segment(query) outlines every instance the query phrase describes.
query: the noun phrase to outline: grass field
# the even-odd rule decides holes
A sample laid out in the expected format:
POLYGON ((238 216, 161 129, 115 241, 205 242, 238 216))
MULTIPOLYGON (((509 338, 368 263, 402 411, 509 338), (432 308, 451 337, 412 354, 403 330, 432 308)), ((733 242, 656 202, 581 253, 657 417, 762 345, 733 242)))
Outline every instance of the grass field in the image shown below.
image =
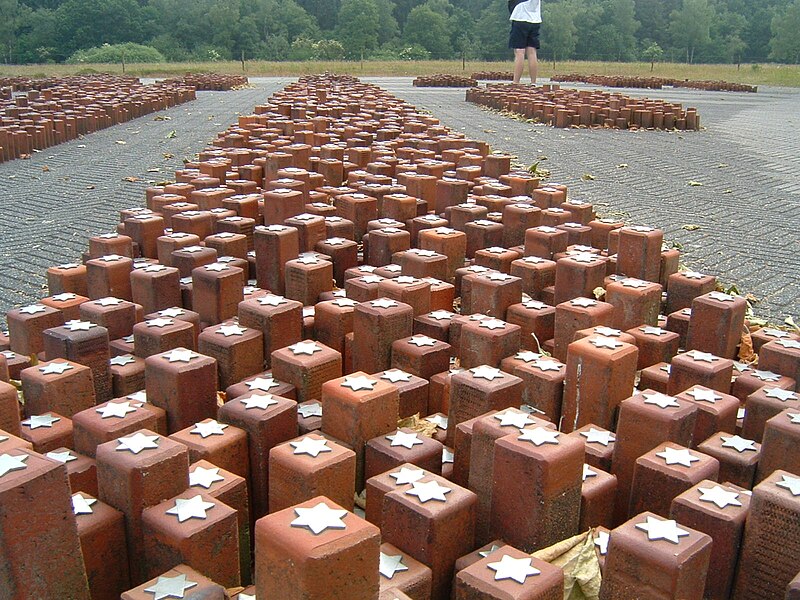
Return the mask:
MULTIPOLYGON (((696 80, 719 80, 756 85, 800 87, 800 65, 755 64, 731 65, 690 65, 679 63, 658 63, 651 73, 649 63, 584 62, 578 62, 540 63, 540 75, 545 78, 553 74, 579 73, 584 74, 652 76, 696 80)), ((506 62, 467 62, 464 69, 461 61, 377 61, 351 62, 342 61, 320 62, 274 62, 250 61, 245 63, 245 74, 251 76, 295 76, 326 71, 361 76, 414 76, 441 73, 470 73, 476 71, 509 71, 512 65, 510 60, 506 62)), ((127 74, 143 77, 156 77, 175 76, 190 72, 242 73, 242 64, 238 62, 127 64, 125 70, 127 74)), ((20 76, 37 77, 92 72, 123 73, 121 64, 85 64, 81 65, 0 65, 0 76, 20 76)))

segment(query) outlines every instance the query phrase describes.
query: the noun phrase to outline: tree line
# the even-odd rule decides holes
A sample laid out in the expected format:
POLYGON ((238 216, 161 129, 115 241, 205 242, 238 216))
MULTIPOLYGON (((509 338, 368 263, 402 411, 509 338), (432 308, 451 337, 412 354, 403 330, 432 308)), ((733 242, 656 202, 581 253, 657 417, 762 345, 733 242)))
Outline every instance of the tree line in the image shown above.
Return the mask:
MULTIPOLYGON (((0 62, 11 63, 85 62, 122 59, 148 61, 379 59, 398 60, 429 59, 507 60, 508 13, 506 0, 0 0, 0 62)), ((601 60, 612 61, 659 60, 714 63, 778 61, 800 63, 800 0, 543 0, 542 58, 554 60, 601 60)))

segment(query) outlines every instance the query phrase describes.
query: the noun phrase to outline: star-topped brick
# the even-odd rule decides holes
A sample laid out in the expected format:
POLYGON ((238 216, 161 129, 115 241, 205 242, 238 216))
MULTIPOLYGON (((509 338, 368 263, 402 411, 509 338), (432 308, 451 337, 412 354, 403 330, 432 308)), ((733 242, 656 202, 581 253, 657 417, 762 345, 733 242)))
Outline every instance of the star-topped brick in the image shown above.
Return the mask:
POLYGON ((188 499, 183 499, 179 498, 175 500, 175 505, 166 511, 166 514, 177 516, 179 522, 182 523, 190 519, 194 518, 203 520, 207 518, 207 511, 215 507, 214 502, 208 502, 203 500, 202 496, 199 494, 188 499))
POLYGON ((198 583, 188 580, 184 573, 174 577, 159 576, 156 584, 144 589, 145 592, 153 594, 154 596, 153 600, 162 600, 170 598, 176 598, 181 599, 185 597, 185 591, 196 586, 198 583))
POLYGON ((675 520, 664 520, 651 516, 647 516, 645 522, 635 524, 636 529, 646 532, 648 541, 652 541, 665 540, 674 544, 680 544, 680 537, 687 537, 691 534, 685 530, 680 528, 675 520))
POLYGON ((344 380, 341 384, 342 387, 347 387, 354 391, 363 391, 365 390, 369 391, 373 390, 378 381, 362 375, 358 376, 345 376, 344 380))
POLYGON ((423 445, 424 441, 419 438, 417 433, 410 433, 397 430, 395 433, 385 436, 390 442, 390 447, 403 447, 410 450, 416 445, 423 445))
POLYGON ((719 509, 724 509, 728 506, 737 506, 741 507, 742 503, 738 499, 740 494, 739 493, 726 490, 718 485, 716 485, 712 488, 698 488, 698 492, 701 494, 700 501, 715 504, 719 509))
POLYGON ((292 521, 290 525, 293 527, 309 529, 313 533, 317 535, 329 529, 346 529, 346 525, 343 520, 348 514, 346 510, 336 509, 331 508, 325 502, 321 502, 310 508, 294 508, 297 518, 292 521))
POLYGON ((318 439, 307 436, 300 440, 290 442, 291 447, 292 445, 294 455, 300 455, 305 454, 315 458, 321 453, 326 452, 332 452, 332 448, 328 447, 326 439, 318 439))
POLYGON ((118 451, 129 451, 134 454, 138 454, 144 450, 149 449, 157 449, 159 436, 155 435, 149 436, 137 431, 134 435, 125 437, 118 438, 118 445, 116 449, 118 451))
POLYGON ((451 492, 453 488, 448 488, 441 485, 435 480, 426 482, 414 481, 411 489, 404 492, 408 495, 416 496, 419 500, 423 504, 431 500, 446 502, 446 494, 451 492))
POLYGON ((208 421, 196 423, 193 429, 188 433, 198 435, 204 439, 213 435, 224 435, 224 430, 229 426, 212 419, 208 421))
POLYGON ((487 567, 495 572, 494 579, 497 581, 510 579, 519 584, 525 584, 527 577, 539 575, 542 572, 531 565, 533 558, 514 558, 509 555, 503 555, 499 562, 488 563, 487 567))
POLYGON ((677 449, 667 446, 663 451, 656 453, 656 456, 664 459, 667 465, 679 465, 691 468, 692 463, 700 461, 700 457, 693 455, 687 448, 677 449))
POLYGON ((559 443, 558 438, 561 434, 557 430, 541 427, 534 427, 536 428, 522 430, 521 434, 517 439, 521 441, 527 441, 538 447, 547 444, 558 445, 559 443))

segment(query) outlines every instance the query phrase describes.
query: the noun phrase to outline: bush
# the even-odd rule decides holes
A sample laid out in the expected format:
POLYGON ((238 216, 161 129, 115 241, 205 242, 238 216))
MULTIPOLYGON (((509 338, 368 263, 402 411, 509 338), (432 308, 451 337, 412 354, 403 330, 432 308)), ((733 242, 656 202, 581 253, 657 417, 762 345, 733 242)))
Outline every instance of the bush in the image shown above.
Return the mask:
POLYGON ((130 63, 159 63, 165 61, 164 56, 154 48, 133 43, 111 45, 105 44, 99 47, 78 50, 66 60, 66 64, 99 63, 119 63, 123 61, 130 63))
POLYGON ((399 60, 404 60, 408 61, 417 60, 427 60, 431 58, 431 54, 428 50, 417 44, 404 44, 395 40, 385 44, 377 51, 372 53, 370 58, 378 60, 394 61, 399 60))

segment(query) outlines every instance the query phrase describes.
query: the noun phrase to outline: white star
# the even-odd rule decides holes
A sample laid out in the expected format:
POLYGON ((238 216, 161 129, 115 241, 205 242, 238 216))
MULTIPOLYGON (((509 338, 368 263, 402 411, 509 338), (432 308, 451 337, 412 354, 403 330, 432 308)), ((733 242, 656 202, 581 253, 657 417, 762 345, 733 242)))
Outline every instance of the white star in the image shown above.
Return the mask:
POLYGON ((415 335, 408 340, 408 343, 414 345, 418 347, 430 347, 435 346, 437 340, 424 335, 415 335))
POLYGON ((98 500, 88 497, 84 497, 81 493, 76 493, 71 496, 74 515, 89 514, 93 514, 93 509, 90 507, 95 504, 98 500))
POLYGON ((767 398, 774 398, 784 402, 797 399, 797 395, 791 391, 779 388, 773 388, 764 391, 767 398))
POLYGON ((355 377, 349 376, 345 376, 344 380, 341 384, 342 387, 347 387, 354 391, 366 390, 371 391, 373 390, 378 381, 362 375, 355 377))
POLYGON ((245 405, 245 410, 256 408, 264 410, 273 405, 277 405, 278 401, 270 394, 263 395, 259 394, 253 394, 246 397, 240 398, 241 403, 245 405))
POLYGON ((159 576, 156 584, 145 589, 144 591, 155 595, 153 600, 162 600, 166 598, 184 598, 184 591, 197 585, 197 582, 188 581, 185 573, 174 577, 169 577, 159 576))
POLYGON ((752 376, 762 381, 767 382, 775 382, 781 380, 781 375, 770 371, 760 370, 755 370, 752 372, 752 376))
POLYGON ((136 363, 136 359, 133 356, 129 354, 122 355, 113 357, 108 361, 111 366, 125 366, 132 363, 136 363))
POLYGON ((734 302, 734 296, 724 293, 716 291, 713 291, 708 294, 708 297, 721 302, 734 302))
POLYGON ((481 328, 486 328, 492 330, 499 329, 503 329, 506 327, 506 323, 498 319, 491 318, 489 319, 485 319, 480 321, 479 326, 481 328))
POLYGON ((594 539, 594 545, 598 547, 601 556, 606 556, 608 549, 608 544, 610 540, 610 536, 608 532, 603 531, 599 531, 597 536, 594 539))
POLYGON ((99 258, 99 260, 100 260, 104 262, 115 262, 123 258, 122 256, 114 254, 109 254, 111 255, 106 255, 99 258))
POLYGON ((440 429, 446 430, 448 427, 448 420, 445 416, 436 414, 438 415, 432 415, 425 418, 425 420, 434 424, 440 429))
POLYGON ((593 263, 598 259, 594 255, 587 253, 577 253, 569 257, 574 261, 580 263, 593 263))
POLYGON ((270 389, 274 387, 279 387, 280 384, 273 378, 267 378, 257 377, 249 381, 245 382, 248 387, 250 391, 256 390, 260 391, 269 392, 270 389))
POLYGON ((395 573, 399 571, 407 571, 409 567, 402 563, 403 555, 390 555, 380 552, 379 572, 384 577, 388 579, 392 579, 395 573))
POLYGON ((613 433, 609 431, 595 429, 593 426, 587 431, 580 432, 580 435, 586 438, 586 443, 599 443, 606 447, 616 439, 613 433))
POLYGON ((27 469, 25 462, 29 457, 26 455, 15 456, 5 453, 0 456, 0 478, 1 478, 11 471, 27 469))
POLYGON ((442 452, 442 463, 445 464, 454 462, 454 454, 451 450, 444 446, 443 445, 442 452))
POLYGON ((367 284, 377 284, 384 280, 384 278, 378 275, 368 275, 360 278, 360 281, 367 284))
POLYGON ((690 453, 690 452, 687 448, 677 449, 666 446, 662 452, 656 453, 656 456, 663 458, 667 465, 679 465, 687 467, 691 467, 693 462, 699 462, 700 458, 690 453))
POLYGON ((214 468, 208 469, 198 466, 189 474, 189 483, 190 487, 201 487, 208 489, 216 482, 222 481, 226 480, 219 474, 220 468, 214 468))
POLYGON ((396 447, 400 446, 410 450, 412 450, 414 445, 423 445, 424 441, 419 439, 417 433, 409 433, 398 430, 392 435, 387 435, 386 438, 391 442, 390 447, 396 447))
POLYGON ((204 270, 212 272, 221 272, 229 269, 228 265, 223 263, 215 262, 210 264, 204 265, 204 270))
POLYGON ((144 268, 144 273, 156 273, 168 270, 168 266, 157 264, 151 264, 144 268))
POLYGON ((147 403, 146 391, 139 391, 129 395, 126 398, 135 402, 142 403, 147 403))
POLYGON ((80 266, 76 263, 67 263, 59 265, 56 268, 64 270, 76 269, 80 266))
POLYGON ((796 340, 776 340, 775 343, 780 345, 785 348, 790 349, 800 349, 800 341, 796 340))
POLYGON ((118 451, 129 451, 136 454, 146 449, 157 449, 159 436, 155 435, 151 437, 140 432, 138 432, 131 436, 118 438, 119 446, 115 449, 118 451))
POLYGON ((675 520, 663 520, 648 515, 646 522, 636 524, 635 528, 647 532, 648 541, 665 540, 678 545, 680 542, 680 537, 688 537, 690 533, 678 527, 675 520))
POLYGON ((207 518, 206 512, 216 506, 213 502, 205 502, 202 497, 200 494, 188 499, 181 499, 179 498, 175 500, 175 506, 167 510, 165 514, 176 515, 180 524, 192 518, 203 519, 207 518))
POLYGON ((719 359, 719 358, 709 353, 702 352, 694 350, 689 351, 685 354, 697 362, 707 362, 711 363, 719 359))
POLYGON ((302 341, 288 347, 294 355, 307 355, 311 356, 318 351, 324 350, 313 341, 302 341))
POLYGON ((448 227, 439 227, 434 230, 436 234, 441 235, 446 235, 453 234, 457 233, 456 230, 448 227))
POLYGON ((236 336, 242 336, 247 330, 247 328, 243 328, 236 324, 229 325, 221 325, 214 333, 222 335, 225 337, 236 336))
POLYGON ((515 359, 523 361, 527 363, 535 361, 540 359, 542 355, 531 351, 519 351, 514 357, 515 359))
POLYGON ((77 295, 73 293, 62 293, 60 294, 51 296, 51 300, 58 302, 64 302, 78 298, 77 295))
POLYGON ((514 277, 508 274, 499 272, 491 272, 487 274, 486 273, 485 278, 491 281, 506 281, 510 279, 514 279, 514 277))
POLYGON ((297 455, 306 454, 315 458, 322 452, 332 452, 332 448, 327 446, 327 439, 317 439, 306 436, 298 442, 291 441, 290 444, 294 449, 293 454, 297 455))
POLYGON ((174 323, 173 319, 167 318, 162 318, 158 318, 149 320, 145 322, 146 326, 149 328, 153 327, 158 328, 162 328, 168 326, 175 324, 174 323))
POLYGON ((800 496, 800 478, 784 475, 782 475, 782 482, 776 482, 776 486, 787 489, 791 492, 793 496, 800 496))
POLYGON ((394 282, 398 284, 405 285, 414 284, 420 281, 414 277, 402 275, 395 278, 394 282))
POLYGON ((54 417, 49 413, 42 415, 34 415, 25 420, 20 423, 28 427, 32 430, 40 428, 51 428, 55 422, 61 421, 59 417, 54 417))
POLYGON ((73 366, 68 363, 64 362, 53 362, 43 367, 39 367, 40 372, 45 375, 54 374, 62 374, 66 371, 73 369, 73 366))
POLYGON ((598 305, 597 302, 598 301, 582 297, 571 300, 570 305, 586 308, 598 305))
POLYGON ((681 275, 687 278, 694 279, 701 279, 705 277, 705 275, 695 271, 685 271, 681 273, 681 275))
POLYGON ((19 311, 20 314, 27 314, 31 315, 46 311, 46 307, 44 305, 36 304, 21 308, 19 311))
POLYGON ((621 283, 623 287, 638 288, 646 287, 649 284, 646 282, 638 279, 630 278, 625 278, 621 283))
POLYGON ((372 307, 386 309, 396 307, 399 305, 396 301, 386 298, 380 298, 369 303, 372 307))
POLYGON ((732 448, 736 450, 740 453, 747 451, 757 451, 756 445, 755 441, 743 438, 737 435, 731 436, 720 436, 720 438, 723 442, 721 447, 732 448))
POLYGON ((532 364, 532 366, 546 372, 547 371, 559 371, 564 365, 561 363, 553 360, 541 359, 532 364))
POLYGON ((765 328, 761 330, 761 333, 770 337, 780 338, 784 338, 789 337, 788 333, 784 331, 770 328, 765 328))
POLYGON ((356 307, 359 303, 352 299, 348 298, 340 298, 331 302, 333 304, 340 307, 356 307))
POLYGON ((120 418, 124 418, 127 414, 135 412, 136 408, 131 406, 129 401, 117 403, 109 401, 105 406, 97 408, 96 411, 100 414, 102 419, 113 417, 120 418))
POLYGON ((444 310, 438 310, 431 312, 428 316, 433 319, 438 321, 441 320, 451 320, 455 316, 454 313, 444 310))
POLYGON ((321 404, 317 402, 304 405, 298 405, 297 409, 299 414, 304 418, 308 418, 314 416, 321 417, 323 409, 321 404))
POLYGON ((526 426, 534 422, 526 413, 511 410, 510 408, 500 413, 496 413, 493 417, 500 422, 500 427, 513 426, 519 429, 523 429, 526 426))
POLYGON ((412 375, 403 371, 399 369, 391 369, 384 372, 379 378, 387 380, 393 383, 397 383, 401 381, 406 382, 412 381, 411 380, 412 375))
POLYGON ((221 423, 213 419, 206 422, 199 422, 195 424, 194 429, 190 431, 190 434, 195 434, 199 435, 204 439, 212 435, 224 435, 224 431, 229 425, 221 423))
POLYGON ((528 256, 521 259, 524 262, 532 264, 539 264, 545 261, 545 259, 539 257, 533 256, 528 256))
POLYGON ((659 336, 663 335, 667 333, 667 331, 659 327, 649 326, 643 326, 638 329, 646 335, 654 335, 659 336))
POLYGON ((193 359, 198 357, 199 355, 195 353, 190 350, 183 348, 177 348, 166 354, 161 357, 167 359, 170 363, 177 362, 184 362, 188 363, 193 359))
POLYGON ((86 321, 72 320, 65 323, 65 327, 71 332, 80 331, 88 331, 92 328, 97 327, 97 325, 93 323, 86 321))
POLYGON ((522 430, 521 434, 517 439, 521 441, 529 441, 538 447, 544 444, 559 445, 558 437, 560 436, 560 432, 542 427, 537 427, 535 428, 522 430))
POLYGON ((325 502, 321 502, 311 508, 294 508, 297 518, 289 524, 294 527, 304 527, 309 529, 316 535, 323 532, 327 529, 346 529, 346 524, 341 520, 348 515, 347 510, 331 509, 325 502))
POLYGON ((622 332, 618 329, 616 329, 604 326, 599 326, 594 328, 594 332, 600 336, 609 337, 619 337, 622 332))
POLYGON ((485 558, 492 553, 499 549, 502 546, 500 546, 496 544, 492 544, 492 545, 489 549, 479 551, 477 554, 483 558, 485 558))
POLYGON ((598 348, 603 348, 610 349, 614 350, 623 346, 623 343, 608 337, 598 336, 590 338, 589 342, 593 345, 598 348))
POLYGON ((421 504, 431 500, 446 502, 445 494, 449 493, 453 489, 441 486, 435 479, 427 482, 422 482, 416 481, 412 483, 412 489, 405 491, 407 495, 417 496, 421 504))
POLYGON ((794 424, 800 424, 800 413, 792 413, 786 416, 790 417, 789 418, 791 423, 794 424))
POLYGON ((67 450, 63 452, 57 452, 53 451, 46 453, 46 456, 51 459, 63 463, 68 463, 77 460, 78 457, 72 454, 70 450, 67 450))
POLYGON ((490 381, 504 377, 504 374, 499 369, 491 367, 487 365, 482 365, 469 370, 473 374, 473 378, 484 379, 490 381))
POLYGON ((679 407, 680 405, 675 397, 665 395, 659 392, 648 394, 642 394, 644 397, 644 403, 657 406, 662 409, 673 407, 679 407))
POLYGON ((536 310, 543 310, 549 306, 543 302, 536 300, 530 300, 522 302, 523 307, 527 309, 536 310))
POLYGON ((588 464, 584 464, 583 467, 582 481, 586 481, 587 478, 593 477, 597 476, 597 472, 592 470, 588 464))
POLYGON ((418 481, 427 475, 424 470, 418 469, 413 469, 405 467, 401 467, 399 471, 389 474, 394 479, 397 486, 402 485, 411 484, 418 481))
POLYGON ((739 494, 735 492, 728 491, 718 485, 717 485, 712 488, 698 488, 698 490, 701 494, 700 501, 714 503, 718 508, 723 509, 729 506, 742 506, 741 502, 738 500, 739 494))
POLYGON ((289 302, 284 296, 274 295, 270 294, 257 299, 258 303, 265 306, 271 306, 275 307, 289 302))
POLYGON ((707 402, 713 404, 715 404, 717 400, 721 400, 722 396, 718 395, 712 390, 704 388, 698 388, 685 392, 699 402, 707 402))
POLYGON ((123 303, 125 301, 119 298, 111 297, 105 297, 94 301, 94 304, 104 307, 111 306, 116 306, 123 303))
POLYGON ((532 558, 524 558, 516 559, 508 555, 503 555, 499 562, 488 563, 487 567, 495 572, 495 580, 502 580, 511 579, 520 584, 524 584, 528 576, 540 575, 541 571, 531 566, 532 558))
POLYGON ((490 269, 489 268, 478 265, 473 265, 469 267, 468 266, 467 270, 473 273, 485 273, 490 271, 490 269))

